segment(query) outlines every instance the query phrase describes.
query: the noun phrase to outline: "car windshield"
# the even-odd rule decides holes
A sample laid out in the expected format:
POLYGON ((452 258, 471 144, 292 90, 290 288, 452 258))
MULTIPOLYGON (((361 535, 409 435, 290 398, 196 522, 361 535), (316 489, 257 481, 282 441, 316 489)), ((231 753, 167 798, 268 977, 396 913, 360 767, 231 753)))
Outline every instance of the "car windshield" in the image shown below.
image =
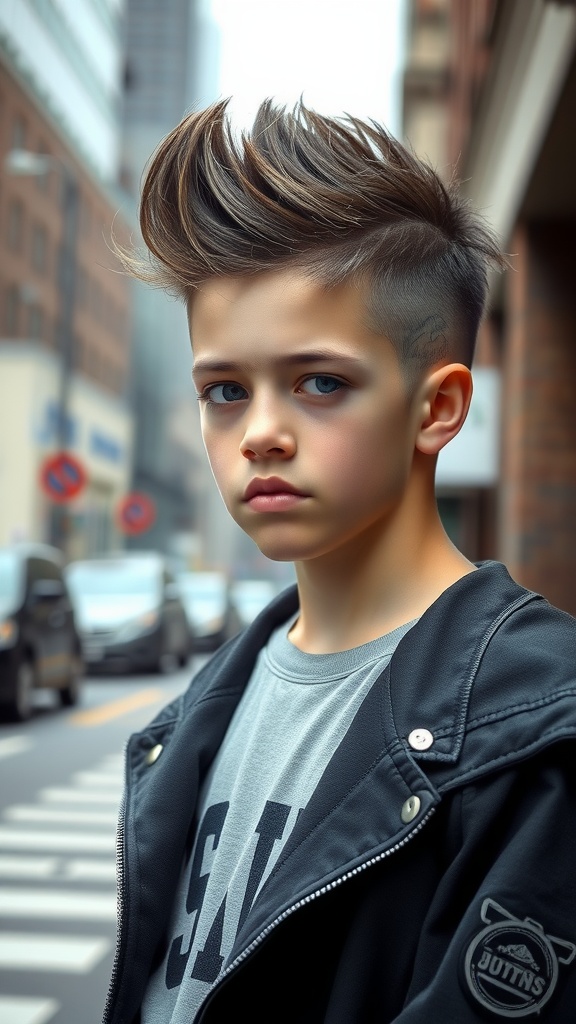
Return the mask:
POLYGON ((246 622, 251 621, 272 599, 276 592, 274 585, 268 581, 254 581, 237 581, 233 587, 233 594, 234 600, 246 622))
POLYGON ((12 605, 17 603, 21 593, 22 585, 22 574, 20 562, 14 551, 0 550, 0 602, 4 605, 8 604, 12 605))
POLYGON ((160 574, 157 566, 148 562, 128 561, 104 561, 92 564, 84 563, 77 563, 70 566, 67 573, 67 580, 73 592, 84 597, 96 597, 100 596, 156 594, 160 586, 160 574))
POLYGON ((212 600, 217 599, 221 599, 225 596, 226 586, 225 581, 219 576, 207 574, 203 575, 201 574, 197 576, 188 576, 180 577, 179 581, 180 589, 184 596, 199 600, 208 599, 212 600))

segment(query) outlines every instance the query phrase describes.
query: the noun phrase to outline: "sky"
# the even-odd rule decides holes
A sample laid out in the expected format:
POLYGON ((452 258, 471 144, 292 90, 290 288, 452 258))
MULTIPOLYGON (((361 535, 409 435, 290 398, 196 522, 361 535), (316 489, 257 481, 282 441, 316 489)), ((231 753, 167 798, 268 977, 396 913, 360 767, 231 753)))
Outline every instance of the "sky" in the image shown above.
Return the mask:
POLYGON ((211 12, 220 29, 220 54, 219 95, 233 97, 229 108, 236 125, 249 126, 260 101, 267 96, 292 105, 301 95, 307 104, 322 113, 332 115, 347 113, 380 121, 394 134, 400 134, 400 105, 405 7, 405 0, 210 0, 211 12))

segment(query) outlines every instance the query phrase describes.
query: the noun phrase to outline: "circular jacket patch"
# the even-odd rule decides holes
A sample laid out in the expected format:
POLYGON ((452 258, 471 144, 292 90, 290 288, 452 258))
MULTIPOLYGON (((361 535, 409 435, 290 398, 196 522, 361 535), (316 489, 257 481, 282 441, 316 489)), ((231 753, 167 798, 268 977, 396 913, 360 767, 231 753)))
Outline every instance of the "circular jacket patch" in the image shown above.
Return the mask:
POLYGON ((474 937, 465 951, 464 974, 466 983, 474 999, 483 1007, 498 1016, 509 1019, 525 1017, 539 1012, 553 994, 558 978, 558 962, 569 963, 576 953, 574 944, 547 935, 538 923, 528 918, 523 920, 516 918, 493 900, 487 898, 482 904, 481 919, 488 924, 474 937))

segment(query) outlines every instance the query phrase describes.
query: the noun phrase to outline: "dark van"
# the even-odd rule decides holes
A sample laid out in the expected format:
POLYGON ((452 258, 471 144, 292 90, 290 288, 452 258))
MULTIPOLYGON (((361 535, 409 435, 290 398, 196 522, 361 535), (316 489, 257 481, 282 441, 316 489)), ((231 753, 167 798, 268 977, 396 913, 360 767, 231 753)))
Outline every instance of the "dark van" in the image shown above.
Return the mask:
POLYGON ((32 709, 32 693, 35 688, 53 688, 57 693, 62 706, 74 705, 78 700, 83 667, 80 639, 76 627, 72 605, 63 575, 61 552, 47 545, 22 543, 0 549, 0 716, 5 720, 23 721, 30 716, 32 709))

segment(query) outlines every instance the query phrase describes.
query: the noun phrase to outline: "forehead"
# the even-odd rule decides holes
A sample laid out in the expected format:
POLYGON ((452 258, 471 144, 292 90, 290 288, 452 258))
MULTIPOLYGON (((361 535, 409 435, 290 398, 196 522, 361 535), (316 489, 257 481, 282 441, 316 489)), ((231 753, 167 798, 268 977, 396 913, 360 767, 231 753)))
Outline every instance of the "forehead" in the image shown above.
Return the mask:
MULTIPOLYGON (((299 273, 283 272, 260 274, 245 278, 214 278, 209 280, 194 293, 188 308, 190 331, 194 351, 226 341, 247 346, 280 346, 293 340, 331 339, 351 346, 363 344, 377 337, 366 324, 363 296, 359 288, 349 284, 328 288, 299 273)), ((380 337, 380 344, 386 341, 380 337)))

